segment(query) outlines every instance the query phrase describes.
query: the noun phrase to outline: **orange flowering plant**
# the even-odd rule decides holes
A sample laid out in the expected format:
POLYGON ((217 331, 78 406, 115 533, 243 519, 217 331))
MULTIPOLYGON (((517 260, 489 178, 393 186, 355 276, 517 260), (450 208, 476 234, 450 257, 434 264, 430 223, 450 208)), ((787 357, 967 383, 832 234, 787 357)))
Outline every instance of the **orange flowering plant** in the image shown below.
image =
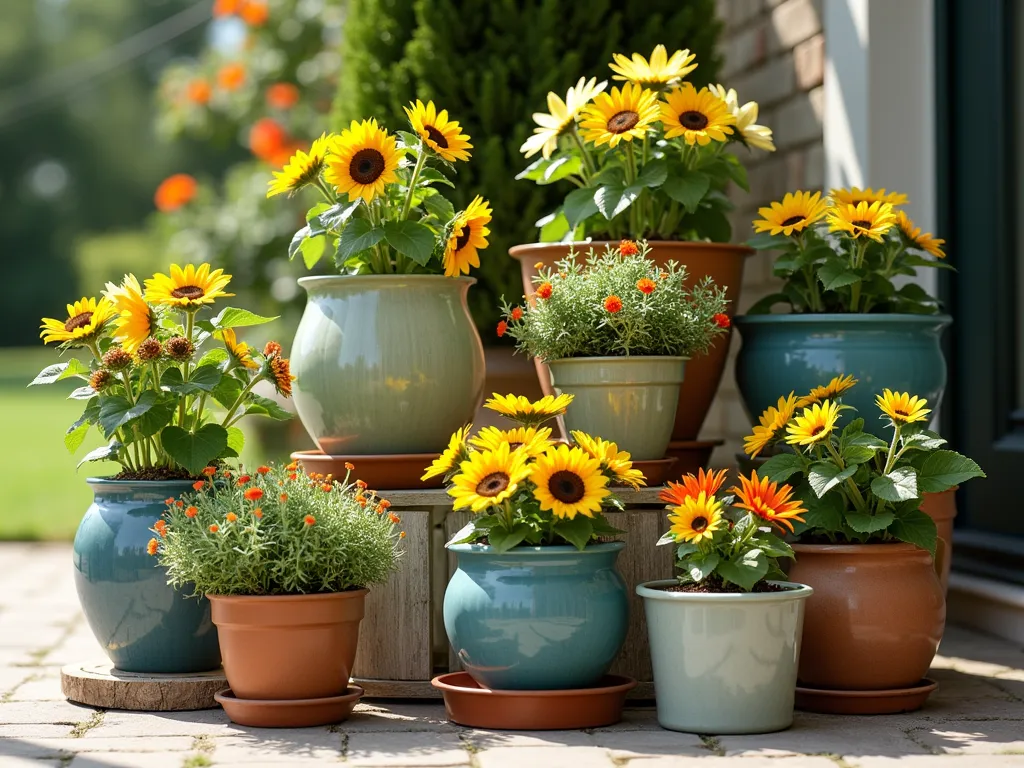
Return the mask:
POLYGON ((155 523, 148 551, 167 569, 169 582, 176 587, 193 587, 195 594, 238 595, 311 594, 352 590, 383 582, 396 567, 399 556, 400 519, 387 502, 347 471, 344 478, 319 475, 307 476, 295 464, 262 466, 248 473, 208 467, 193 491, 177 499, 168 499, 166 514, 155 523))
POLYGON ((61 353, 80 350, 90 354, 85 360, 74 356, 44 369, 30 384, 51 384, 71 378, 84 382, 69 397, 86 403, 82 416, 66 430, 65 445, 72 454, 79 449, 91 428, 96 427, 108 444, 87 454, 81 463, 110 459, 122 464, 120 479, 158 479, 195 476, 211 462, 238 456, 245 440, 236 423, 248 413, 286 420, 292 416, 274 400, 256 393, 253 388, 261 381, 270 382, 281 397, 290 397, 294 376, 279 344, 270 341, 261 352, 239 340, 235 329, 274 321, 241 308, 225 307, 210 319, 201 316, 219 300, 234 295, 227 292, 231 277, 205 263, 199 266, 172 264, 167 274, 158 273, 141 284, 133 274, 126 275, 120 285, 109 283, 100 299, 85 297, 67 306, 66 318, 43 318, 41 335, 45 344, 57 344, 61 353))
POLYGON ((617 247, 608 246, 601 255, 591 249, 582 263, 574 250, 552 270, 542 271, 535 279, 535 291, 523 305, 503 304, 504 318, 498 326, 498 336, 507 334, 516 340, 519 351, 546 360, 576 357, 648 355, 691 356, 706 353, 713 341, 729 327, 724 290, 707 277, 687 289, 685 268, 673 262, 660 269, 650 258, 647 242, 624 241, 617 247))
POLYGON ((778 558, 793 558, 792 548, 777 535, 793 532, 793 521, 801 522, 805 510, 799 501, 792 498, 792 487, 758 477, 756 470, 749 478, 740 476, 740 486, 730 488, 727 495, 718 495, 726 477, 726 470, 706 472, 702 468, 697 475, 687 474, 680 483, 670 482, 658 497, 668 503, 670 530, 659 539, 658 545, 676 545, 676 565, 679 570, 678 580, 681 585, 693 584, 697 591, 770 591, 767 580, 786 578, 778 564, 778 558))

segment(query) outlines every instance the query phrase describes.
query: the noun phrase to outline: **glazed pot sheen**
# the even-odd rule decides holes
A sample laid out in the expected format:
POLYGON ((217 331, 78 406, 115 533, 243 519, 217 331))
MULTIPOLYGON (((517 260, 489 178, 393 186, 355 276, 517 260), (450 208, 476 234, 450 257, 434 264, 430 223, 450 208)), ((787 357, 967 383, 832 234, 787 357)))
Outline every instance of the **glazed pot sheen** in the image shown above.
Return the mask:
POLYGON ((360 622, 364 615, 366 588, 344 592, 302 595, 238 596, 210 596, 213 620, 218 628, 225 675, 235 697, 250 700, 278 700, 315 699, 342 695, 347 689, 356 652, 360 622))
MULTIPOLYGON (((651 252, 649 256, 661 267, 671 260, 686 266, 687 273, 684 283, 688 288, 707 276, 724 289, 732 312, 738 305, 745 261, 755 251, 747 246, 717 243, 669 241, 650 241, 651 252)), ((727 360, 730 335, 718 339, 706 355, 694 359, 687 366, 686 378, 680 389, 679 402, 672 431, 672 442, 696 440, 718 388, 727 360)), ((536 264, 549 268, 567 255, 571 244, 582 256, 592 247, 600 254, 608 244, 607 240, 585 243, 540 243, 514 246, 508 253, 519 261, 525 294, 535 291, 533 279, 539 273, 536 264)), ((535 359, 539 381, 545 394, 553 394, 545 363, 535 359)))
POLYGON ((572 394, 575 399, 563 417, 567 431, 581 430, 593 436, 617 443, 619 449, 630 453, 634 461, 654 460, 663 458, 671 438, 672 427, 679 402, 679 389, 684 377, 686 358, 662 356, 584 357, 553 360, 549 362, 552 384, 556 392, 572 394))
POLYGON ((192 491, 192 481, 127 481, 92 478, 86 480, 95 497, 77 530, 73 546, 75 582, 82 609, 90 628, 116 668, 135 673, 188 673, 214 670, 220 666, 217 632, 211 620, 208 600, 190 597, 192 589, 175 590, 167 584, 167 573, 147 551, 147 544, 155 534, 150 530, 166 509, 165 499, 192 491))
POLYGON ((450 642, 464 669, 478 682, 487 688, 513 690, 559 690, 585 688, 594 685, 608 670, 625 639, 628 622, 628 596, 625 583, 615 568, 616 558, 625 545, 621 542, 588 545, 582 552, 570 546, 516 547, 500 555, 486 545, 462 544, 448 546, 459 564, 447 587, 443 604, 444 625, 450 642))
POLYGON ((734 734, 767 733, 791 726, 806 601, 814 591, 804 584, 777 582, 785 591, 735 594, 667 592, 664 588, 677 584, 674 579, 638 584, 635 591, 644 601, 654 674, 658 722, 665 729, 695 733, 734 734))
POLYGON ((484 392, 484 357, 481 342, 468 310, 467 293, 475 279, 429 275, 306 276, 298 281, 308 294, 307 305, 295 337, 291 361, 295 376, 294 399, 301 422, 321 450, 328 455, 402 454, 437 453, 456 430, 471 420, 484 392))
POLYGON ((890 690, 917 686, 931 664, 943 633, 946 611, 944 596, 932 557, 926 551, 907 543, 881 543, 861 545, 828 545, 794 544, 796 557, 787 574, 792 581, 807 584, 815 590, 807 605, 799 673, 800 684, 807 687, 847 690, 890 690))
POLYGON ((927 399, 931 409, 939 408, 947 379, 947 365, 940 346, 941 335, 953 320, 946 315, 880 314, 824 314, 772 315, 741 315, 733 319, 743 341, 736 362, 736 377, 741 396, 753 423, 767 407, 775 405, 780 397, 793 391, 800 395, 828 382, 835 376, 852 374, 860 383, 843 395, 843 404, 854 406, 865 420, 865 429, 887 440, 892 434, 879 419, 874 397, 885 388, 914 394, 927 399))

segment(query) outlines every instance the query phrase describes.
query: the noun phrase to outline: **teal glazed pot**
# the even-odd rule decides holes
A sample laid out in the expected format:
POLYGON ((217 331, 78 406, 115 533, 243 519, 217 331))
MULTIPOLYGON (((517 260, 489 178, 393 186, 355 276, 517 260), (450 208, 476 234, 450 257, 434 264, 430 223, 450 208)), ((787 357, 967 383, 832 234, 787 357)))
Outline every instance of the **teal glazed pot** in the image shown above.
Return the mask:
POLYGON ((296 378, 293 391, 295 404, 302 423, 319 448, 327 455, 408 454, 437 453, 446 445, 452 433, 470 421, 483 395, 485 367, 482 344, 468 310, 467 292, 476 279, 425 275, 309 276, 298 281, 308 294, 308 301, 293 344, 291 366, 296 378))
POLYGON ((675 579, 643 583, 635 591, 644 601, 653 667, 658 722, 665 729, 704 734, 753 734, 783 730, 792 724, 795 693, 806 600, 814 592, 809 586, 787 582, 775 582, 787 590, 761 593, 701 593, 667 592, 663 588, 676 584, 675 579))
POLYGON ((665 456, 676 419, 680 387, 683 381, 686 358, 666 356, 629 356, 625 357, 591 357, 569 358, 548 361, 555 392, 572 394, 575 398, 563 418, 568 431, 580 430, 593 436, 617 443, 620 450, 629 452, 634 461, 657 460, 665 456))
POLYGON ((628 595, 625 583, 614 567, 624 542, 593 544, 580 551, 570 546, 517 547, 499 555, 488 546, 469 544, 450 545, 448 549, 457 557, 458 567, 447 586, 443 604, 443 619, 448 638, 463 668, 479 683, 488 688, 510 690, 562 690, 592 687, 607 671, 624 643, 628 624, 628 595))
POLYGON ((87 481, 95 497, 76 533, 73 548, 76 587, 82 608, 92 631, 116 668, 135 673, 189 673, 213 670, 221 666, 217 632, 211 620, 210 603, 204 598, 185 597, 191 590, 178 591, 167 585, 167 573, 147 551, 147 544, 154 535, 150 529, 166 510, 165 499, 193 490, 191 481, 123 481, 91 478, 87 481))
POLYGON ((733 321, 743 340, 736 362, 736 378, 742 398, 753 423, 767 407, 776 405, 779 398, 793 391, 800 396, 840 375, 852 374, 860 383, 843 395, 843 403, 857 408, 867 430, 885 439, 891 437, 891 432, 880 419, 874 397, 886 388, 924 397, 933 411, 940 405, 947 380, 947 365, 940 346, 941 335, 953 320, 947 315, 877 314, 802 314, 798 315, 748 315, 735 317, 733 321))

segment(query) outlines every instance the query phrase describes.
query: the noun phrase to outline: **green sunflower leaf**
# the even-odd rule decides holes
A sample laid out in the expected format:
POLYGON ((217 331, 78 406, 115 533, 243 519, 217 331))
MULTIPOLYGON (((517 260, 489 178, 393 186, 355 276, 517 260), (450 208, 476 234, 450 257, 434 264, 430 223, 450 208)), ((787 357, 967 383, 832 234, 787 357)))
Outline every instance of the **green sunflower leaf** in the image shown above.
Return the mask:
POLYGON ((602 215, 609 221, 629 208, 642 191, 642 187, 633 185, 627 187, 609 184, 599 187, 594 194, 594 201, 602 215))
POLYGON ((595 190, 591 188, 580 188, 572 191, 565 198, 562 208, 563 213, 568 223, 568 228, 573 229, 588 218, 599 212, 598 204, 595 200, 595 190))
POLYGON ((901 541, 913 544, 929 552, 934 558, 936 550, 937 535, 935 523, 928 515, 918 509, 914 509, 900 512, 889 527, 887 531, 901 541))
POLYGON ((753 549, 745 552, 740 560, 736 561, 723 560, 718 564, 717 573, 726 581, 732 583, 749 592, 765 575, 768 571, 769 565, 768 559, 762 549, 753 549))
POLYGON ((46 367, 30 382, 28 386, 46 384, 50 384, 75 376, 87 375, 91 372, 88 366, 77 358, 71 358, 65 362, 54 364, 46 367))
POLYGON ((710 186, 710 177, 703 173, 694 171, 681 175, 674 175, 666 179, 660 188, 672 199, 682 204, 687 211, 691 213, 695 212, 701 201, 707 193, 710 186))
POLYGON ((853 475, 857 471, 857 466, 851 466, 841 470, 834 464, 823 462, 812 464, 808 477, 808 481, 818 498, 822 498, 827 492, 853 475))
POLYGON ((759 476, 765 477, 774 482, 783 482, 793 475, 804 471, 804 463, 796 454, 777 454, 766 461, 759 471, 759 476))
POLYGON ((898 502, 919 498, 917 483, 917 474, 912 467, 899 467, 892 470, 886 475, 875 477, 872 481, 870 487, 873 494, 878 497, 887 501, 898 502))
POLYGON ((262 316, 245 309, 231 307, 227 307, 211 320, 211 325, 216 329, 223 329, 261 325, 276 320, 279 316, 262 316))
POLYGON ((384 228, 375 228, 369 220, 361 218, 355 218, 346 226, 339 239, 338 245, 337 258, 342 261, 371 248, 385 238, 384 228))
POLYGON ((590 519, 582 515, 578 515, 572 519, 561 519, 553 528, 554 533, 569 542, 579 550, 583 550, 593 537, 593 527, 590 519))
POLYGON ((951 450, 937 450, 927 456, 918 466, 918 486, 921 491, 929 493, 935 493, 948 490, 970 479, 986 476, 978 464, 971 459, 951 450))
POLYGON ((406 256, 423 267, 428 263, 433 252, 435 241, 433 233, 425 226, 417 222, 409 220, 384 222, 383 230, 385 239, 396 251, 406 256))
POLYGON ((218 424, 206 424, 193 434, 175 425, 169 426, 164 429, 161 436, 163 446, 168 455, 177 463, 193 474, 198 474, 215 459, 222 457, 228 446, 228 431, 218 424))

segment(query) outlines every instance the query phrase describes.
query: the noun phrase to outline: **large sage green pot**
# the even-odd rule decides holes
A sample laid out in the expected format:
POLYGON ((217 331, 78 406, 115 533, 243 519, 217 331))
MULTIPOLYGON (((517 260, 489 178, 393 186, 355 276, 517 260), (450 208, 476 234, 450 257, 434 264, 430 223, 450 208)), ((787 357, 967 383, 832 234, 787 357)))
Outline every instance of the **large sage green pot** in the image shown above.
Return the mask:
POLYGON ((619 449, 630 453, 634 461, 655 460, 663 458, 671 438, 687 358, 668 356, 638 356, 634 357, 586 357, 552 360, 548 362, 553 387, 559 393, 574 394, 574 400, 564 417, 567 429, 580 431, 617 443, 619 449))
POLYGON ((310 276, 299 280, 309 298, 293 344, 294 399, 301 422, 321 450, 328 455, 403 454, 436 453, 448 443, 451 433, 470 421, 483 394, 485 366, 481 341, 467 309, 467 291, 476 279, 425 275, 310 276))
POLYGON ((805 604, 813 590, 805 585, 788 582, 776 582, 784 591, 756 593, 693 593, 664 591, 677 581, 665 580, 638 584, 636 592, 644 601, 653 667, 658 723, 666 729, 695 733, 718 734, 765 733, 789 728, 792 722, 805 604))

